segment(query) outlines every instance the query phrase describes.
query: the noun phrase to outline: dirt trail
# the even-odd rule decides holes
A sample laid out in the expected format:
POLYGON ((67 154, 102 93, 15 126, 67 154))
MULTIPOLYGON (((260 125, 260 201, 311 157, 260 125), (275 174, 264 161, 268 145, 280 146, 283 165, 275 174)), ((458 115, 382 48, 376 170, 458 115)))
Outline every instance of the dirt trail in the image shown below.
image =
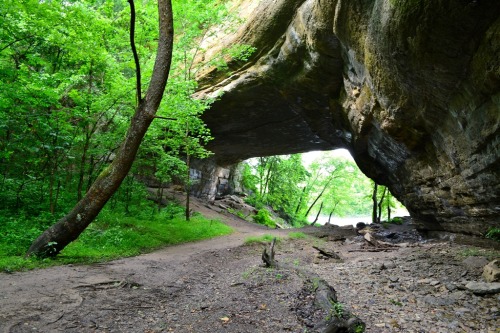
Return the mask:
MULTIPOLYGON (((154 288, 176 282, 185 271, 185 267, 193 264, 193 259, 209 251, 215 251, 235 248, 243 244, 247 237, 268 234, 284 235, 287 231, 279 230, 272 230, 262 226, 246 222, 228 213, 218 212, 217 208, 209 208, 203 202, 195 201, 191 207, 207 217, 221 219, 235 230, 229 235, 197 242, 187 243, 169 247, 150 253, 99 264, 87 265, 71 265, 54 267, 25 272, 18 272, 11 274, 0 273, 0 332, 16 331, 23 331, 22 326, 15 328, 19 323, 28 324, 33 321, 38 321, 42 325, 36 325, 44 331, 43 326, 55 322, 64 314, 80 306, 83 300, 78 289, 94 286, 112 286, 125 281, 135 281, 150 288, 154 288)), ((27 326, 25 331, 31 331, 27 326)))
MULTIPOLYGON (((474 295, 464 287, 468 281, 481 281, 483 256, 465 258, 459 254, 469 249, 452 243, 419 241, 411 224, 383 231, 390 241, 410 242, 385 252, 367 252, 362 236, 344 235, 345 229, 310 227, 300 230, 316 236, 326 232, 326 238, 287 239, 277 245, 277 261, 284 264, 280 270, 261 268, 262 245, 242 246, 246 237, 266 234, 285 235, 288 231, 274 230, 250 223, 193 199, 193 209, 210 218, 220 219, 235 229, 234 233, 228 236, 170 247, 151 253, 100 264, 84 266, 70 265, 10 274, 0 273, 0 333, 34 332, 103 333, 127 332, 138 333, 197 333, 314 332, 313 325, 332 314, 315 311, 310 281, 293 266, 319 276, 336 289, 341 311, 346 308, 367 323, 366 332, 378 333, 395 332, 471 332, 497 333, 500 326, 499 295, 474 295), (315 250, 319 246, 329 252, 336 252, 341 259, 324 258, 315 250)), ((491 252, 485 251, 480 255, 487 256, 491 252)))

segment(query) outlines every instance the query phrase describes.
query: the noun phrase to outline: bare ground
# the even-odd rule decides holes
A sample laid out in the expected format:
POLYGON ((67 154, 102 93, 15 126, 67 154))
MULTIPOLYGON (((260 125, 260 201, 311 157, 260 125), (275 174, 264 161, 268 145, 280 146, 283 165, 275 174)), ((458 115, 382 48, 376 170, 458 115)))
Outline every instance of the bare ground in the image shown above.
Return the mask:
MULTIPOLYGON (((70 265, 10 274, 0 274, 0 332, 293 332, 313 332, 312 326, 324 315, 314 308, 314 296, 309 292, 307 278, 298 270, 287 268, 274 270, 261 267, 261 253, 264 245, 243 245, 245 237, 267 234, 286 236, 287 231, 270 229, 247 222, 195 200, 193 208, 210 218, 219 218, 236 230, 231 235, 209 240, 175 246, 144 255, 88 266, 70 265)), ((339 300, 366 323, 368 332, 499 332, 498 296, 476 296, 462 288, 466 280, 480 280, 480 271, 465 266, 457 255, 463 248, 452 244, 411 242, 408 246, 394 248, 387 252, 363 252, 361 236, 346 238, 337 227, 317 236, 328 236, 323 238, 284 240, 278 246, 276 259, 286 267, 296 267, 318 275, 336 288, 339 300), (313 246, 320 247, 340 254, 342 261, 321 257, 313 246)), ((408 229, 396 230, 396 238, 409 235, 408 229)), ((307 228, 305 232, 318 233, 318 228, 307 228)))

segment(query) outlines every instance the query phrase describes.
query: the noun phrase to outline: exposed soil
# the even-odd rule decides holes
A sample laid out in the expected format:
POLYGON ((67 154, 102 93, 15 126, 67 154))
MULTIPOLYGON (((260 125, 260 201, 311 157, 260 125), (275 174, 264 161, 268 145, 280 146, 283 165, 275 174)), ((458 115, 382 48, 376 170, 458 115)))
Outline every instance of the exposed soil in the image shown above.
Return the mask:
POLYGON ((499 295, 481 296, 474 295, 463 287, 467 281, 479 281, 482 270, 458 255, 464 248, 455 244, 423 242, 413 230, 410 222, 394 231, 385 231, 386 239, 403 245, 376 252, 351 230, 331 227, 318 228, 310 227, 303 230, 321 238, 284 240, 278 244, 276 258, 283 268, 275 269, 262 268, 261 255, 264 245, 243 245, 245 237, 268 234, 284 237, 289 231, 270 229, 243 221, 213 206, 194 200, 193 209, 211 218, 219 218, 236 230, 232 235, 209 240, 170 247, 153 253, 89 266, 70 265, 10 274, 0 273, 0 332, 265 332, 313 332, 313 326, 326 315, 315 307, 306 272, 320 276, 336 289, 338 298, 345 310, 349 309, 366 323, 368 332, 500 332, 499 295), (338 254, 341 260, 321 255, 314 247, 338 254))

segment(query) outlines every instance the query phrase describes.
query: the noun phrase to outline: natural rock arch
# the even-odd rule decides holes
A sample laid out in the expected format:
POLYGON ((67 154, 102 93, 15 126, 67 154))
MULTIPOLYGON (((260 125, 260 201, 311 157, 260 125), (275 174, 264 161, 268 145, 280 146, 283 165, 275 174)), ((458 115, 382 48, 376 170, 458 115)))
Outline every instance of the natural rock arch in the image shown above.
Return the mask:
POLYGON ((220 165, 227 165, 249 157, 341 148, 347 148, 366 175, 389 187, 392 192, 428 230, 441 230, 480 235, 490 228, 500 226, 500 186, 499 182, 500 156, 500 7, 496 1, 434 0, 359 0, 279 0, 261 1, 255 9, 251 1, 242 1, 240 15, 249 17, 246 23, 233 35, 219 41, 209 49, 214 53, 232 43, 250 44, 258 49, 247 63, 229 62, 229 72, 220 72, 213 68, 200 75, 199 96, 214 96, 224 93, 203 116, 215 138, 210 147, 220 165))

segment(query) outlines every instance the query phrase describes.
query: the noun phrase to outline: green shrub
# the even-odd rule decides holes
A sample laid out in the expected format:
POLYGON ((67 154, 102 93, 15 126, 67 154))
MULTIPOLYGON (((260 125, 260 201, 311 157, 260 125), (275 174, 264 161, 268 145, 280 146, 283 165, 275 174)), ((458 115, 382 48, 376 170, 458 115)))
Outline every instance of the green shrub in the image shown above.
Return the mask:
POLYGON ((403 218, 401 217, 394 217, 390 222, 390 223, 395 224, 402 225, 403 223, 403 218))
POLYGON ((304 239, 308 237, 308 235, 307 235, 302 232, 290 232, 288 235, 289 238, 292 239, 304 239))
POLYGON ((245 239, 244 243, 248 245, 257 243, 260 244, 266 244, 271 243, 274 238, 276 238, 276 241, 277 243, 281 241, 281 239, 280 238, 269 234, 266 234, 262 236, 255 236, 249 237, 245 239))
POLYGON ((250 195, 252 196, 249 196, 244 199, 245 203, 246 203, 256 208, 257 209, 262 209, 264 206, 264 204, 259 196, 255 195, 250 195))
POLYGON ((253 216, 254 221, 259 224, 265 225, 271 228, 276 228, 276 224, 272 219, 270 214, 268 210, 264 208, 263 208, 259 210, 257 214, 253 216))
POLYGON ((500 241, 500 228, 494 227, 490 229, 489 230, 486 234, 485 237, 493 240, 500 241))

